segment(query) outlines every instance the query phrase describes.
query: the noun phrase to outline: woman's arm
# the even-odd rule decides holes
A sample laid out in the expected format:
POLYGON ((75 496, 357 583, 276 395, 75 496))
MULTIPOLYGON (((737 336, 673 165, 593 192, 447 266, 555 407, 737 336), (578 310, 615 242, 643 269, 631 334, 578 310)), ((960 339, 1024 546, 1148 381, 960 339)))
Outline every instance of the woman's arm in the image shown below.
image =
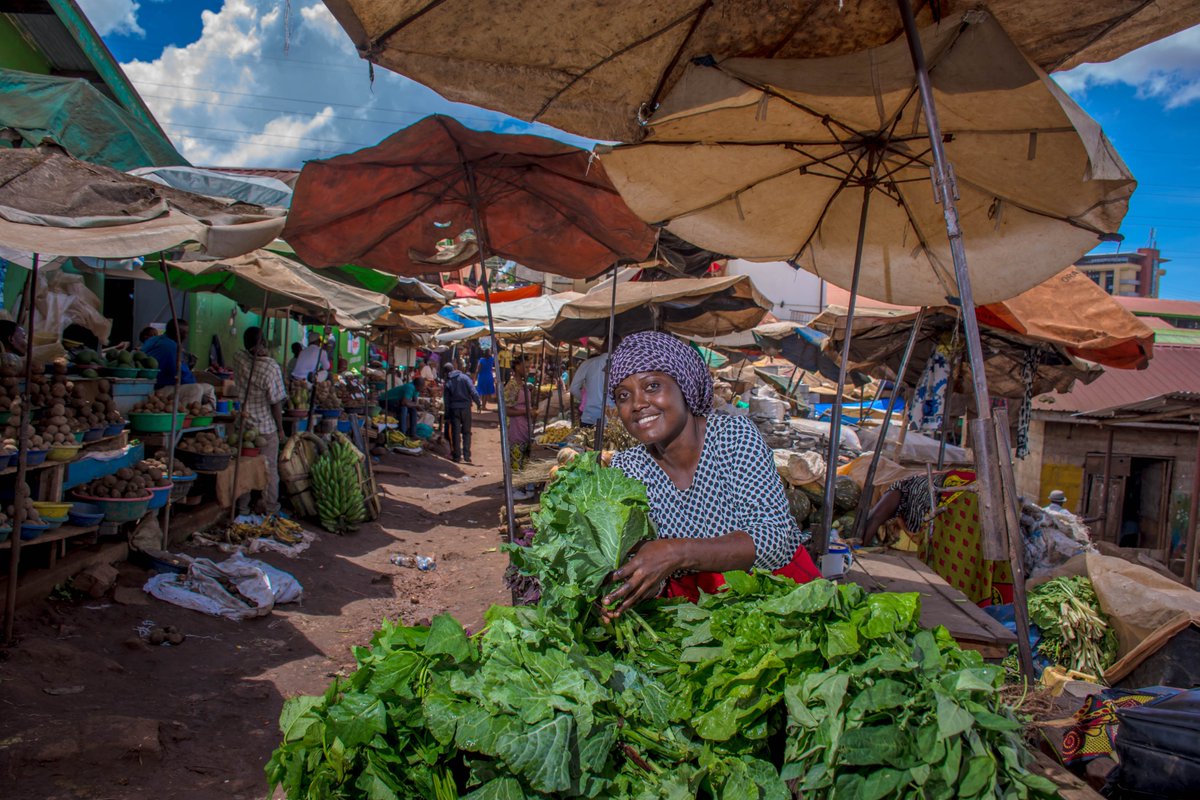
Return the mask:
POLYGON ((704 539, 680 538, 662 538, 645 543, 628 562, 612 573, 610 580, 621 584, 602 599, 602 604, 607 607, 619 602, 615 608, 602 612, 602 616, 610 620, 617 617, 635 605, 654 596, 664 580, 679 571, 724 572, 735 570, 749 570, 755 562, 756 550, 754 539, 745 531, 736 531, 719 537, 704 539))

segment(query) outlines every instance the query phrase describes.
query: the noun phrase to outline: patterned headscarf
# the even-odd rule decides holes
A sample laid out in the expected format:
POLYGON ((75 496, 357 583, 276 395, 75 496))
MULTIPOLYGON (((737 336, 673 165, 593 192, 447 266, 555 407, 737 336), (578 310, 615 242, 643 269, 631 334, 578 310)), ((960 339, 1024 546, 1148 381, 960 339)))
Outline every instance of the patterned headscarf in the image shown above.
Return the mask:
POLYGON ((662 332, 646 331, 630 335, 622 341, 613 353, 610 367, 609 392, 613 395, 617 386, 631 375, 644 372, 660 372, 670 375, 679 385, 686 404, 693 415, 706 416, 712 408, 713 382, 707 367, 699 353, 680 339, 662 332))

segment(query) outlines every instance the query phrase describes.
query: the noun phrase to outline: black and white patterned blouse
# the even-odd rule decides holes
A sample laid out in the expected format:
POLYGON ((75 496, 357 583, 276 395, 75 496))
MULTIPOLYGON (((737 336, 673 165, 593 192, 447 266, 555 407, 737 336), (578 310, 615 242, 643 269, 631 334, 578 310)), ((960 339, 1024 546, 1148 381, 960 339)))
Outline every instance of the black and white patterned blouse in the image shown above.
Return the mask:
POLYGON ((800 531, 792 516, 772 454, 755 425, 744 416, 713 414, 708 416, 701 457, 691 486, 681 492, 642 445, 614 454, 612 465, 647 486, 652 518, 660 538, 712 538, 743 530, 752 537, 756 547, 755 567, 770 570, 779 569, 790 562, 800 543, 800 531))

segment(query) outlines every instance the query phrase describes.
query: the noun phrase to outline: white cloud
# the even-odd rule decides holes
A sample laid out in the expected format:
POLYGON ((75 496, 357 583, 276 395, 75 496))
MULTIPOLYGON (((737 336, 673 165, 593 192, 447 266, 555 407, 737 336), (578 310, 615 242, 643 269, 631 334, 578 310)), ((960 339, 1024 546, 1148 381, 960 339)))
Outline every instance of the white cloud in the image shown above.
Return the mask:
POLYGON ((1178 108, 1200 100, 1200 26, 1196 26, 1131 52, 1112 62, 1095 64, 1086 64, 1054 76, 1058 83, 1069 92, 1084 95, 1090 87, 1122 83, 1136 88, 1140 97, 1161 100, 1167 109, 1178 108))
POLYGON ((140 7, 139 3, 134 0, 79 0, 79 4, 92 25, 101 36, 113 34, 143 37, 146 33, 140 26, 137 19, 137 13, 140 7))
POLYGON ((366 62, 359 58, 350 40, 320 0, 292 0, 287 47, 285 52, 285 10, 277 0, 227 0, 218 11, 203 11, 201 38, 185 47, 168 47, 152 62, 136 61, 121 65, 183 155, 198 166, 298 167, 307 159, 322 158, 368 146, 432 113, 451 114, 473 128, 510 131, 514 128, 567 139, 566 135, 544 126, 528 126, 500 114, 445 100, 429 89, 379 67, 372 86, 366 62))

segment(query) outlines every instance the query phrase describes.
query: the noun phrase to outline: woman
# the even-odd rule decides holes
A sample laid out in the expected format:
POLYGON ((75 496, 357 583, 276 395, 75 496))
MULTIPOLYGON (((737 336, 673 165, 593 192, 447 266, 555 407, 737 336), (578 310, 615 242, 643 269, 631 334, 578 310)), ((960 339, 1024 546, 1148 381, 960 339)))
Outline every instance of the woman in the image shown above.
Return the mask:
POLYGON ((712 593, 724 582, 720 572, 766 568, 804 583, 820 576, 800 541, 800 531, 792 516, 771 452, 751 420, 741 416, 710 414, 713 391, 712 379, 700 355, 684 342, 661 332, 645 332, 628 336, 611 357, 609 388, 622 423, 641 445, 615 454, 611 465, 645 484, 659 539, 645 543, 628 562, 614 572, 611 580, 619 585, 602 600, 606 608, 618 604, 608 616, 615 617, 642 601, 661 593, 698 599, 700 589, 712 593))
POLYGON ((496 389, 494 370, 494 360, 490 349, 484 349, 475 369, 476 389, 482 400, 480 411, 486 410, 487 400, 495 397, 496 389))
MULTIPOLYGON (((528 363, 523 355, 512 356, 510 377, 504 386, 511 471, 515 475, 523 469, 531 451, 532 441, 532 416, 534 409, 531 388, 528 382, 528 363)), ((514 500, 529 500, 533 495, 534 486, 527 485, 514 491, 514 500)))
POLYGON ((21 356, 26 354, 27 341, 25 329, 14 321, 8 320, 0 320, 0 353, 21 356))

